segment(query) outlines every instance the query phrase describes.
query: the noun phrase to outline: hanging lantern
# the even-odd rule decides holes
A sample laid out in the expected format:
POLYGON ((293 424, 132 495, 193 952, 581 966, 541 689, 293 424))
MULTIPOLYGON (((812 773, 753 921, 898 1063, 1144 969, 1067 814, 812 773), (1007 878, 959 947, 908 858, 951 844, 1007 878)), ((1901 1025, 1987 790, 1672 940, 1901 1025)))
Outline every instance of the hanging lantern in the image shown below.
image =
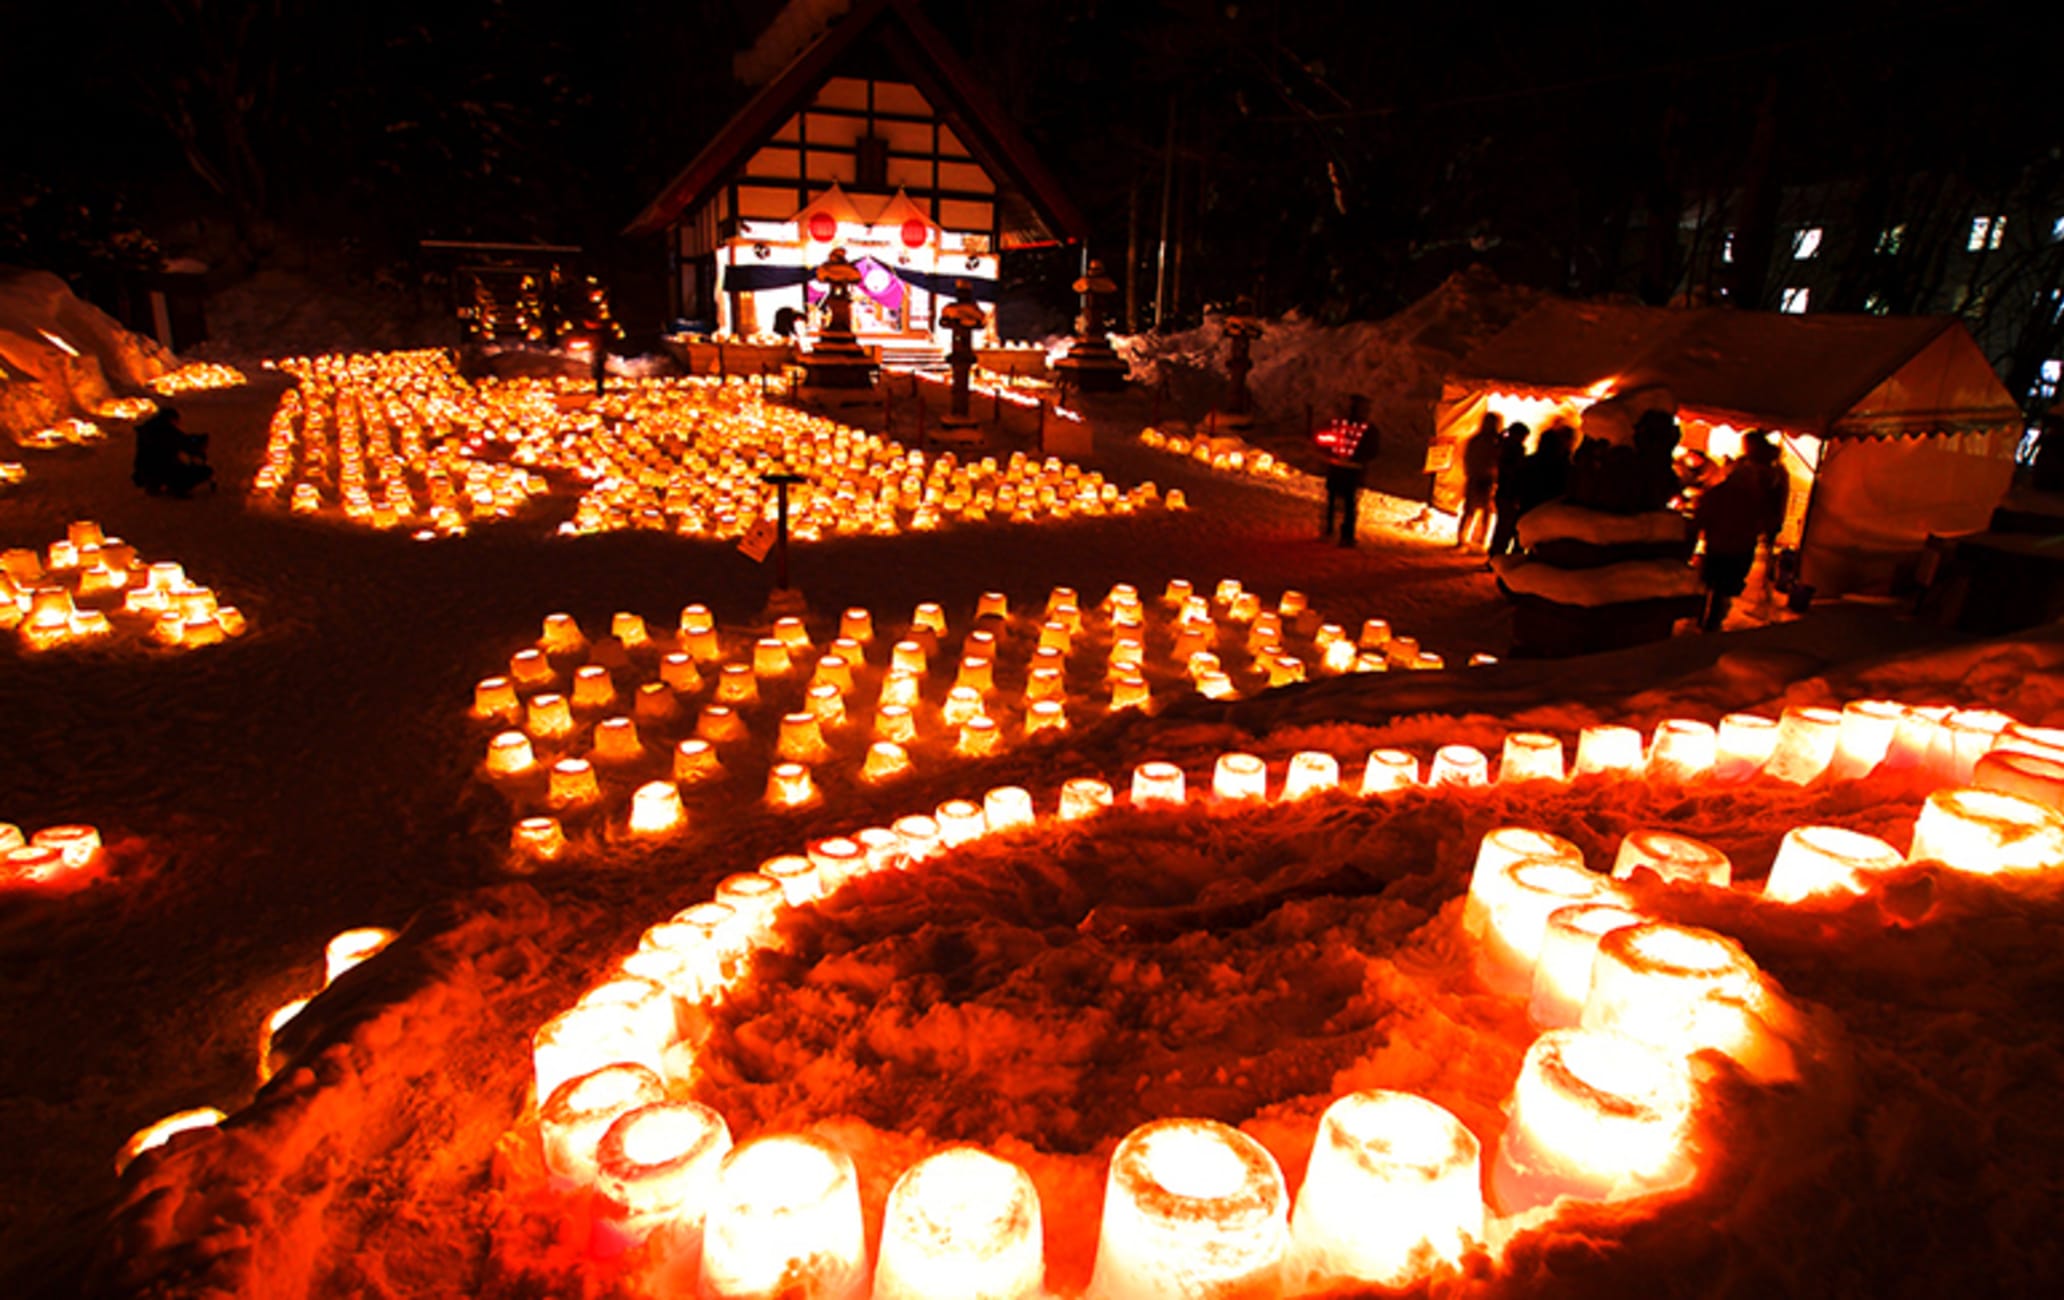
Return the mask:
POLYGON ((937 1153, 906 1170, 891 1188, 885 1211, 873 1295, 878 1300, 1031 1300, 1044 1294, 1044 1248, 1039 1197, 1023 1169, 973 1148, 959 1147, 937 1153))
POLYGON ((1480 1181, 1481 1148, 1477 1139, 1452 1113, 1421 1097, 1394 1091, 1365 1091, 1337 1098, 1324 1112, 1292 1216, 1288 1291, 1322 1290, 1328 1283, 1357 1282, 1398 1289, 1427 1279, 1437 1268, 1457 1266, 1472 1243, 1484 1238, 1485 1210, 1480 1181))
POLYGON ((829 212, 820 209, 810 215, 805 224, 810 239, 818 243, 829 243, 836 239, 838 231, 838 220, 829 212))
POLYGON ((1694 1094, 1686 1062, 1623 1036, 1581 1029, 1556 1029, 1541 1034, 1526 1053, 1511 1101, 1509 1121, 1500 1142, 1490 1181, 1492 1200, 1500 1213, 1512 1216, 1565 1198, 1611 1202, 1683 1185, 1695 1172, 1684 1148, 1694 1094))
POLYGON ((1255 1139, 1217 1122, 1193 1119, 1161 1119, 1135 1128, 1114 1150, 1108 1175, 1101 1229, 1089 1295, 1157 1300, 1200 1296, 1273 1294, 1288 1246, 1287 1191, 1275 1160, 1255 1139))

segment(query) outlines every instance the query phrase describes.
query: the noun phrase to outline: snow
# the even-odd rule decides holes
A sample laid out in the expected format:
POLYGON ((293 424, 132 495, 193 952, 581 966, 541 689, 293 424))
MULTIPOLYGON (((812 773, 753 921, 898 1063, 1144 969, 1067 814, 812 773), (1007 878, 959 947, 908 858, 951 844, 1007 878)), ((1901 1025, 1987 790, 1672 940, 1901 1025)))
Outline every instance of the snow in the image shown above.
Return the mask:
MULTIPOLYGON (((176 555, 251 616, 248 637, 192 656, 105 650, 1 657, 0 817, 26 825, 95 823, 110 842, 108 878, 69 897, 0 900, 0 1033, 13 1045, 0 1094, 0 1178, 0 1291, 104 1294, 638 1294, 662 1279, 649 1258, 594 1259, 581 1211, 541 1181, 526 1113, 530 1034, 665 915, 708 897, 716 880, 813 840, 1014 782, 1050 811, 1061 780, 1168 758, 1201 783, 1219 752, 1331 751, 1351 770, 1371 747, 1472 744, 1494 753, 1504 733, 1721 713, 1874 696, 1998 707, 2031 722, 2064 722, 2064 641, 2056 631, 1971 647, 1873 610, 1836 609, 1740 638, 1683 638, 1591 661, 1333 678, 1240 701, 1175 700, 976 763, 942 757, 889 787, 837 787, 821 808, 776 814, 731 787, 690 793, 688 837, 660 847, 599 831, 563 866, 514 880, 506 848, 514 808, 475 776, 482 731, 466 714, 472 688, 563 608, 596 633, 621 609, 663 628, 692 600, 735 629, 758 622, 768 576, 724 546, 640 533, 560 540, 544 518, 437 545, 246 509, 235 491, 187 502, 140 497, 112 448, 47 454, 0 508, 0 544, 31 545, 92 517, 148 554, 176 555), (272 1009, 320 988, 327 938, 367 923, 402 929, 394 946, 337 981, 278 1035, 282 1070, 258 1092, 255 1047, 272 1009), (114 1183, 110 1161, 126 1135, 164 1114, 207 1103, 233 1113, 222 1127, 179 1137, 114 1183)), ((1789 826, 1826 821, 1905 842, 1920 795, 1905 784, 1753 785, 1692 794, 1596 779, 1561 788, 1315 801, 1231 815, 1115 812, 1099 825, 983 841, 917 875, 874 879, 789 932, 791 947, 714 1027, 710 1088, 741 1137, 779 1123, 815 1129, 854 1154, 872 1233, 894 1174, 957 1134, 1026 1165, 1042 1193, 1055 1283, 1087 1278, 1108 1148, 1141 1116, 1201 1112, 1239 1123, 1274 1151, 1295 1187, 1319 1108, 1338 1091, 1381 1083, 1427 1092, 1490 1137, 1524 1042, 1523 1013, 1473 986, 1452 920, 1476 841, 1492 825, 1533 824, 1573 839, 1601 867, 1626 829, 1659 824, 1720 845, 1753 883, 1789 826)), ((1476 1265, 1463 1289, 1488 1293, 2042 1292, 2060 1267, 2053 1095, 2064 1037, 2055 993, 2064 914, 2054 894, 1918 871, 1881 905, 1770 911, 1745 894, 1658 891, 1644 906, 1736 935, 1806 1014, 1816 1052, 1799 1087, 1757 1091, 1723 1070, 1701 1134, 1708 1180, 1681 1201, 1579 1210, 1476 1265)), ((1349 630, 1379 615, 1453 662, 1502 647, 1504 606, 1475 562, 1396 526, 1347 551, 1317 542, 1315 501, 1192 467, 1137 445, 1142 401, 1086 402, 1107 476, 1183 488, 1192 510, 1034 529, 980 526, 915 537, 829 539, 796 552, 820 646, 838 609, 865 604, 888 631, 921 599, 964 621, 981 590, 1004 589, 1021 609, 1064 582, 1093 599, 1121 579, 1151 598, 1171 576, 1300 591, 1349 630)), ((231 488, 256 471, 277 380, 181 401, 231 488)))
POLYGON ((50 273, 0 267, 0 435, 19 441, 65 418, 89 417, 114 398, 141 395, 149 381, 171 368, 177 359, 150 340, 122 329, 111 317, 73 295, 63 281, 50 273))
POLYGON ((1514 592, 1537 596, 1561 604, 1592 608, 1625 602, 1699 595, 1704 589, 1697 569, 1680 559, 1627 560, 1585 569, 1567 569, 1515 555, 1494 557, 1491 563, 1501 581, 1514 592))

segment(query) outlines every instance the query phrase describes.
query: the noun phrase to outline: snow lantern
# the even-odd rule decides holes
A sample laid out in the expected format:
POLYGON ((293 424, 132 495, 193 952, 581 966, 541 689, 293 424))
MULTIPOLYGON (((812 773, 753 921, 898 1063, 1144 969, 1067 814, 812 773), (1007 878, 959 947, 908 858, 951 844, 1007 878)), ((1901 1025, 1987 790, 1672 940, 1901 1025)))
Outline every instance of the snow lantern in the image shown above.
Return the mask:
POLYGON ((1483 786, 1489 783, 1489 767, 1487 757, 1477 748, 1461 745, 1445 745, 1437 749, 1429 772, 1427 784, 1431 786, 1483 786))
POLYGON ((784 676, 792 671, 793 665, 790 655, 790 646, 778 637, 767 637, 756 640, 752 665, 753 674, 760 677, 784 676))
POLYGON ((655 780, 640 786, 634 791, 628 825, 633 834, 653 836, 668 835, 680 829, 685 824, 685 814, 679 790, 671 781, 655 780))
POLYGON ((1755 714, 1732 713, 1722 717, 1718 730, 1715 777, 1724 781, 1745 781, 1759 773, 1770 758, 1777 743, 1779 724, 1775 720, 1755 714))
POLYGON ((1872 877, 1900 867, 1906 860, 1895 848, 1881 839, 1838 827, 1809 825, 1786 832, 1763 888, 1764 899, 1792 904, 1809 898, 1867 894, 1872 877))
POLYGON ((928 670, 927 655, 922 645, 911 639, 896 642, 891 651, 890 673, 920 676, 928 670))
POLYGON ((1563 745, 1559 738, 1544 733, 1514 732, 1506 735, 1502 746, 1498 778, 1500 784, 1532 780, 1562 781, 1565 776, 1563 745))
POLYGON ((780 758, 799 763, 820 763, 830 758, 831 752, 823 737, 817 715, 809 710, 783 714, 780 722, 775 752, 780 758))
POLYGON ((556 678, 553 669, 541 651, 532 648, 517 652, 510 659, 510 675, 514 682, 521 686, 534 687, 552 682, 556 678))
POLYGON ((1504 868, 1525 859, 1557 859, 1582 867, 1584 863, 1582 852, 1570 841, 1542 831, 1516 827, 1500 827, 1488 832, 1480 842, 1467 893, 1464 914, 1464 931, 1474 937, 1481 934, 1502 884, 1498 877, 1504 868))
POLYGON ((567 758, 554 763, 549 772, 548 800, 555 808, 574 808, 586 806, 600 800, 601 792, 592 763, 585 759, 567 758))
POLYGON ((840 639, 849 639, 864 646, 873 640, 874 634, 870 610, 862 607, 850 607, 842 612, 838 635, 840 639))
POLYGON ((651 643, 645 620, 639 615, 631 612, 618 612, 612 615, 611 633, 626 650, 641 650, 651 643))
POLYGON ((1481 1147, 1477 1139, 1453 1114, 1424 1098, 1401 1092, 1374 1090, 1340 1096, 1324 1112, 1291 1219, 1290 1290, 1314 1289, 1336 1281, 1366 1282, 1396 1288, 1419 1282, 1440 1265, 1456 1265, 1473 1242, 1484 1237, 1485 1210, 1480 1180, 1481 1147))
POLYGON ((1612 903, 1584 903, 1559 908, 1548 915, 1534 969, 1528 1008, 1530 1021, 1540 1029, 1574 1027, 1580 1023, 1583 1006, 1589 995, 1599 939, 1611 931, 1642 923, 1644 916, 1612 903))
POLYGON ((1004 618, 1008 616, 1008 601, 1006 593, 995 591, 987 591, 979 595, 974 617, 978 621, 989 617, 1004 618))
POLYGON ((2017 796, 2054 810, 2064 809, 2064 761, 2041 754, 2002 748, 1996 748, 1977 762, 1972 781, 1974 787, 2017 796))
POLYGON ((650 1021, 626 1006, 605 1005, 577 1005, 544 1023, 533 1036, 533 1062, 537 1096, 549 1100, 562 1084, 610 1065, 625 1063, 643 1065, 657 1075, 663 1072, 661 1056, 666 1044, 650 1034, 650 1021))
POLYGON ((1657 725, 1649 746, 1646 768, 1649 779, 1685 783, 1710 775, 1718 760, 1718 734, 1712 725, 1692 719, 1666 719, 1657 725))
POLYGON ((772 766, 769 771, 766 800, 769 805, 776 808, 798 808, 813 803, 818 797, 809 766, 794 762, 782 762, 772 766))
POLYGON ((1000 742, 1000 729, 995 719, 985 714, 978 714, 963 724, 956 745, 956 754, 967 757, 980 757, 996 753, 1000 742))
POLYGON ((1487 987, 1514 997, 1529 994, 1548 918, 1556 910, 1574 904, 1618 900, 1604 879, 1563 857, 1524 858, 1501 867, 1478 897, 1485 908, 1485 927, 1476 952, 1476 968, 1487 987))
POLYGON ((913 814, 895 820, 891 827, 901 842, 905 861, 916 864, 935 855, 944 849, 941 827, 933 817, 921 814, 913 814))
POLYGON ((1680 1056, 1715 1049, 1762 1075, 1761 1063, 1788 1052, 1761 1022, 1758 1014, 1770 996, 1755 965, 1736 942, 1714 932, 1664 921, 1646 921, 1639 925, 1614 930, 1600 937, 1590 991, 1579 1019, 1583 1029, 1618 1033, 1680 1056))
POLYGON ((1220 756, 1214 766, 1213 796, 1221 802, 1258 802, 1266 799, 1266 765, 1259 757, 1244 753, 1228 753, 1220 756))
POLYGON ((2036 726, 2018 722, 2006 728, 1995 737, 1991 753, 2008 752, 2030 754, 2064 764, 2064 729, 2036 726))
POLYGON ((545 1163, 554 1175, 579 1187, 594 1182, 598 1169, 598 1148, 605 1133, 625 1112, 666 1100, 666 1087, 659 1075, 642 1065, 624 1063, 607 1066, 559 1085, 540 1110, 539 1130, 545 1163))
POLYGON ((711 704, 704 707, 699 714, 696 730, 696 737, 712 744, 718 744, 742 740, 747 737, 748 731, 744 722, 731 707, 725 704, 711 704))
POLYGON ((854 688, 854 679, 850 660, 838 653, 829 653, 819 659, 811 680, 812 687, 830 686, 842 696, 854 688))
POLYGON ((1137 766, 1134 771, 1131 792, 1131 801, 1134 807, 1142 808, 1151 807, 1181 806, 1185 798, 1184 774, 1178 765, 1163 761, 1150 761, 1137 766))
POLYGON ((1365 766, 1362 793, 1366 795, 1380 795, 1414 787, 1419 784, 1418 758, 1407 751, 1396 749, 1378 749, 1371 752, 1365 766))
POLYGON ((528 703, 525 728, 531 736, 541 739, 556 739, 572 735, 574 723, 569 704, 565 696, 553 691, 534 695, 528 703))
POLYGON ((1095 815, 1114 805, 1114 793, 1109 783, 1093 778, 1072 778, 1063 783, 1060 795, 1058 818, 1063 821, 1079 821, 1095 815))
POLYGON ((520 711, 520 704, 512 680, 505 676, 492 676, 483 679, 476 685, 473 713, 476 718, 513 721, 520 711))
POLYGON ((947 634, 947 624, 942 606, 934 602, 922 602, 915 607, 910 629, 913 634, 921 630, 928 630, 941 638, 947 634))
POLYGON ((722 652, 714 618, 706 607, 699 605, 688 605, 682 610, 679 621, 678 647, 699 662, 713 662, 721 657, 722 652))
POLYGON ((346 972, 362 964, 380 952, 396 938, 394 930, 376 927, 362 927, 341 932, 328 941, 325 948, 325 989, 346 972))
POLYGON ((553 861, 565 850, 566 842, 560 824, 555 818, 541 816, 521 819, 512 829, 512 850, 521 857, 537 861, 553 861))
POLYGON ((1580 733, 1574 771, 1577 776, 1604 773, 1626 776, 1641 773, 1645 764, 1645 752, 1640 732, 1631 727, 1604 725, 1584 727, 1580 733))
POLYGON ((1628 833, 1621 842, 1612 872, 1615 879, 1631 879, 1637 871, 1646 870, 1668 883, 1706 885, 1726 889, 1731 882, 1731 861, 1721 851, 1699 840, 1654 829, 1638 829, 1628 833))
POLYGON ((1023 1169, 974 1148, 958 1147, 936 1153, 905 1171, 891 1189, 886 1206, 873 1292, 874 1300, 1031 1300, 1044 1294, 1044 1250, 1041 1209, 1037 1191, 1023 1169))
POLYGON ((877 826, 863 828, 851 836, 861 848, 868 873, 877 873, 899 869, 905 865, 902 840, 892 828, 877 826))
POLYGON ((984 712, 982 693, 970 686, 958 685, 949 689, 941 711, 941 719, 947 726, 960 727, 984 712))
POLYGON ((135 1159, 146 1152, 162 1147, 179 1134, 218 1126, 227 1119, 226 1114, 215 1107, 200 1107, 173 1113, 137 1131, 122 1146, 115 1157, 115 1171, 119 1177, 135 1159))
MULTIPOLYGON (((714 697, 717 702, 732 706, 750 706, 759 703, 759 694, 755 666, 762 661, 762 651, 756 648, 754 664, 735 663, 722 665, 719 670, 717 686, 714 697)), ((786 662, 786 649, 777 642, 762 642, 762 646, 771 645, 772 649, 766 654, 777 655, 786 662)))
POLYGON ((991 833, 1033 826, 1036 820, 1032 796, 1028 790, 1017 786, 1002 786, 990 789, 984 796, 982 810, 987 828, 991 833))
POLYGON ((867 1259, 857 1178, 852 1161, 842 1150, 819 1138, 803 1135, 773 1135, 756 1138, 730 1151, 721 1162, 705 1220, 700 1293, 715 1300, 793 1293, 821 1300, 862 1300, 868 1293, 867 1259))
POLYGON ((662 1052, 676 1037, 675 1012, 671 982, 632 972, 626 972, 591 988, 581 996, 577 1005, 618 1007, 627 1012, 637 1024, 644 1041, 661 1045, 662 1052))
POLYGON ((676 747, 672 767, 673 780, 682 783, 699 783, 714 779, 722 773, 721 761, 710 741, 698 737, 681 741, 676 747))
POLYGON ((600 709, 610 707, 616 700, 615 684, 608 670, 602 666, 591 664, 576 669, 573 676, 572 705, 577 708, 600 709))
POLYGON ((1979 874, 2064 868, 2064 817, 2038 803, 2010 794, 1980 789, 1939 790, 1928 796, 1917 818, 1910 858, 1938 860, 1955 870, 1979 874))
POLYGON ((1293 755, 1288 766, 1281 799, 1286 802, 1298 800, 1326 791, 1336 790, 1339 785, 1339 767, 1337 759, 1329 753, 1318 751, 1302 751, 1293 755))
POLYGON ((1999 736, 2016 723, 2009 715, 1989 710, 1959 710, 1950 714, 1943 724, 1931 762, 1932 771, 1945 783, 1959 785, 1968 784, 1978 760, 1994 746, 1999 736))
POLYGON ((544 619, 539 646, 547 655, 575 653, 585 648, 588 642, 572 615, 555 612, 544 619))
POLYGON ((89 868, 101 851, 102 841, 98 829, 89 825, 71 824, 47 827, 33 834, 29 840, 30 846, 55 850, 61 855, 63 868, 69 872, 89 868))
POLYGON ((758 869, 759 873, 778 886, 785 901, 792 906, 801 906, 815 901, 823 895, 815 863, 809 857, 802 855, 781 855, 763 862, 758 869))
MULTIPOLYGON (((1025 722, 1025 733, 1028 737, 1048 730, 1065 730, 1068 724, 1063 701, 1053 698, 1033 699, 1026 709, 1025 722)), ((1053 670, 1038 670, 1049 673, 1053 670)))
POLYGON ((843 726, 847 720, 844 699, 839 687, 831 681, 808 687, 805 696, 806 709, 818 720, 820 726, 843 726))
POLYGON ((968 800, 950 800, 939 805, 934 814, 944 845, 952 847, 982 838, 988 829, 982 806, 968 800))
POLYGON ((1792 706, 1784 710, 1779 721, 1775 745, 1763 769, 1766 775, 1793 785, 1804 785, 1821 776, 1834 762, 1844 716, 1836 710, 1815 706, 1792 706))
POLYGON ((1583 1029, 1554 1029, 1540 1035, 1526 1053, 1510 1104, 1510 1118, 1494 1159, 1490 1184, 1493 1203, 1506 1216, 1549 1205, 1563 1196, 1597 1202, 1626 1199, 1681 1185, 1695 1173, 1684 1146, 1693 1100, 1693 1087, 1687 1062, 1624 1036, 1583 1029))
POLYGON ((1847 702, 1842 711, 1832 769, 1837 779, 1853 779, 1867 775, 1886 759, 1900 720, 1906 711, 1903 705, 1891 700, 1866 699, 1847 702))
POLYGON ((1110 709, 1114 712, 1143 708, 1150 702, 1150 688, 1144 677, 1135 672, 1129 672, 1113 680, 1110 709))
POLYGON ((800 617, 786 616, 775 620, 772 629, 772 638, 782 643, 791 653, 808 650, 812 645, 804 622, 800 617))
POLYGON ((623 763, 635 761, 642 756, 643 748, 632 718, 619 716, 606 719, 595 726, 593 735, 594 741, 592 756, 596 761, 608 763, 623 763))
POLYGON ((606 1130, 597 1147, 596 1187, 618 1213, 621 1228, 639 1240, 661 1224, 698 1233, 717 1187, 719 1167, 733 1144, 727 1123, 715 1110, 695 1102, 661 1100, 623 1112, 606 1130))
POLYGON ((733 909, 736 927, 747 943, 760 944, 767 941, 779 912, 785 904, 782 886, 764 875, 752 872, 734 874, 719 882, 713 896, 716 903, 733 909))
POLYGON ((1089 1296, 1149 1300, 1216 1295, 1274 1294, 1289 1242, 1287 1190, 1273 1155, 1252 1138, 1219 1122, 1171 1117, 1141 1125, 1122 1139, 1112 1156, 1089 1296))

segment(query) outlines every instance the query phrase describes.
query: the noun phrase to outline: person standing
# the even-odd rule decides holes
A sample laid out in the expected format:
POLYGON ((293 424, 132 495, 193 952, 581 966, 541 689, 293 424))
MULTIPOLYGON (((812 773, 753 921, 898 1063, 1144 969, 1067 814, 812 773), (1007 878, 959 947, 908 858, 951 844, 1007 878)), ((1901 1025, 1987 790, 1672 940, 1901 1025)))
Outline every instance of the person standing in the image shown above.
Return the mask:
POLYGON ((1488 548, 1488 556, 1495 558, 1517 548, 1517 523, 1525 510, 1523 489, 1525 466, 1530 429, 1526 424, 1516 422, 1505 429, 1500 443, 1493 497, 1496 516, 1488 548))
POLYGON ((1700 576, 1709 596, 1701 624, 1702 631, 1715 632, 1722 628, 1733 601, 1742 594, 1760 541, 1771 532, 1771 492, 1769 467, 1752 455, 1744 455, 1733 464, 1725 478, 1701 495, 1694 516, 1694 527, 1705 543, 1700 576))
POLYGON ((1376 456, 1381 437, 1374 427, 1354 421, 1337 421, 1324 435, 1327 456, 1325 479, 1327 495, 1325 520, 1321 539, 1334 538, 1336 516, 1339 520, 1338 546, 1355 547, 1360 495, 1366 464, 1376 456))
POLYGON ((1462 452, 1463 482, 1463 508, 1458 520, 1457 547, 1465 550, 1474 545, 1483 545, 1489 528, 1493 496, 1496 489, 1501 448, 1500 438, 1502 421, 1498 414, 1486 412, 1477 431, 1465 441, 1462 452))

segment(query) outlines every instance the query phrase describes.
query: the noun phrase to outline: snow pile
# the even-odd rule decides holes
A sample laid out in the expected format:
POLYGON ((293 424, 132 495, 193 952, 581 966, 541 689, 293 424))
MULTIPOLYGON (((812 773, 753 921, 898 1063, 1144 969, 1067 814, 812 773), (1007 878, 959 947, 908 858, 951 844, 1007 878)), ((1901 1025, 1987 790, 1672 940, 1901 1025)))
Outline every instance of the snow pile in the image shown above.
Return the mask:
POLYGON ((89 416, 119 397, 141 395, 150 381, 171 368, 176 359, 154 342, 124 329, 109 316, 79 298, 54 274, 0 267, 0 434, 21 441, 67 417, 89 416))
POLYGON ((1519 555, 1496 556, 1491 563, 1500 581, 1514 593, 1539 597, 1560 605, 1596 609, 1628 602, 1695 597, 1703 592, 1699 571, 1680 559, 1649 559, 1627 560, 1581 569, 1563 568, 1519 555))
MULTIPOLYGON (((1477 345, 1505 327, 1540 299, 1537 291, 1502 284, 1482 266, 1454 274, 1421 300, 1383 321, 1323 327, 1296 313, 1270 322, 1252 347, 1253 369, 1247 380, 1258 413, 1281 420, 1301 419, 1307 404, 1320 420, 1348 413, 1352 397, 1368 399, 1367 419, 1384 434, 1386 446, 1422 448, 1433 438, 1433 407, 1445 375, 1477 345)), ((1223 374, 1226 346, 1223 316, 1210 316, 1199 328, 1174 334, 1113 338, 1136 383, 1158 384, 1174 370, 1223 374)))

